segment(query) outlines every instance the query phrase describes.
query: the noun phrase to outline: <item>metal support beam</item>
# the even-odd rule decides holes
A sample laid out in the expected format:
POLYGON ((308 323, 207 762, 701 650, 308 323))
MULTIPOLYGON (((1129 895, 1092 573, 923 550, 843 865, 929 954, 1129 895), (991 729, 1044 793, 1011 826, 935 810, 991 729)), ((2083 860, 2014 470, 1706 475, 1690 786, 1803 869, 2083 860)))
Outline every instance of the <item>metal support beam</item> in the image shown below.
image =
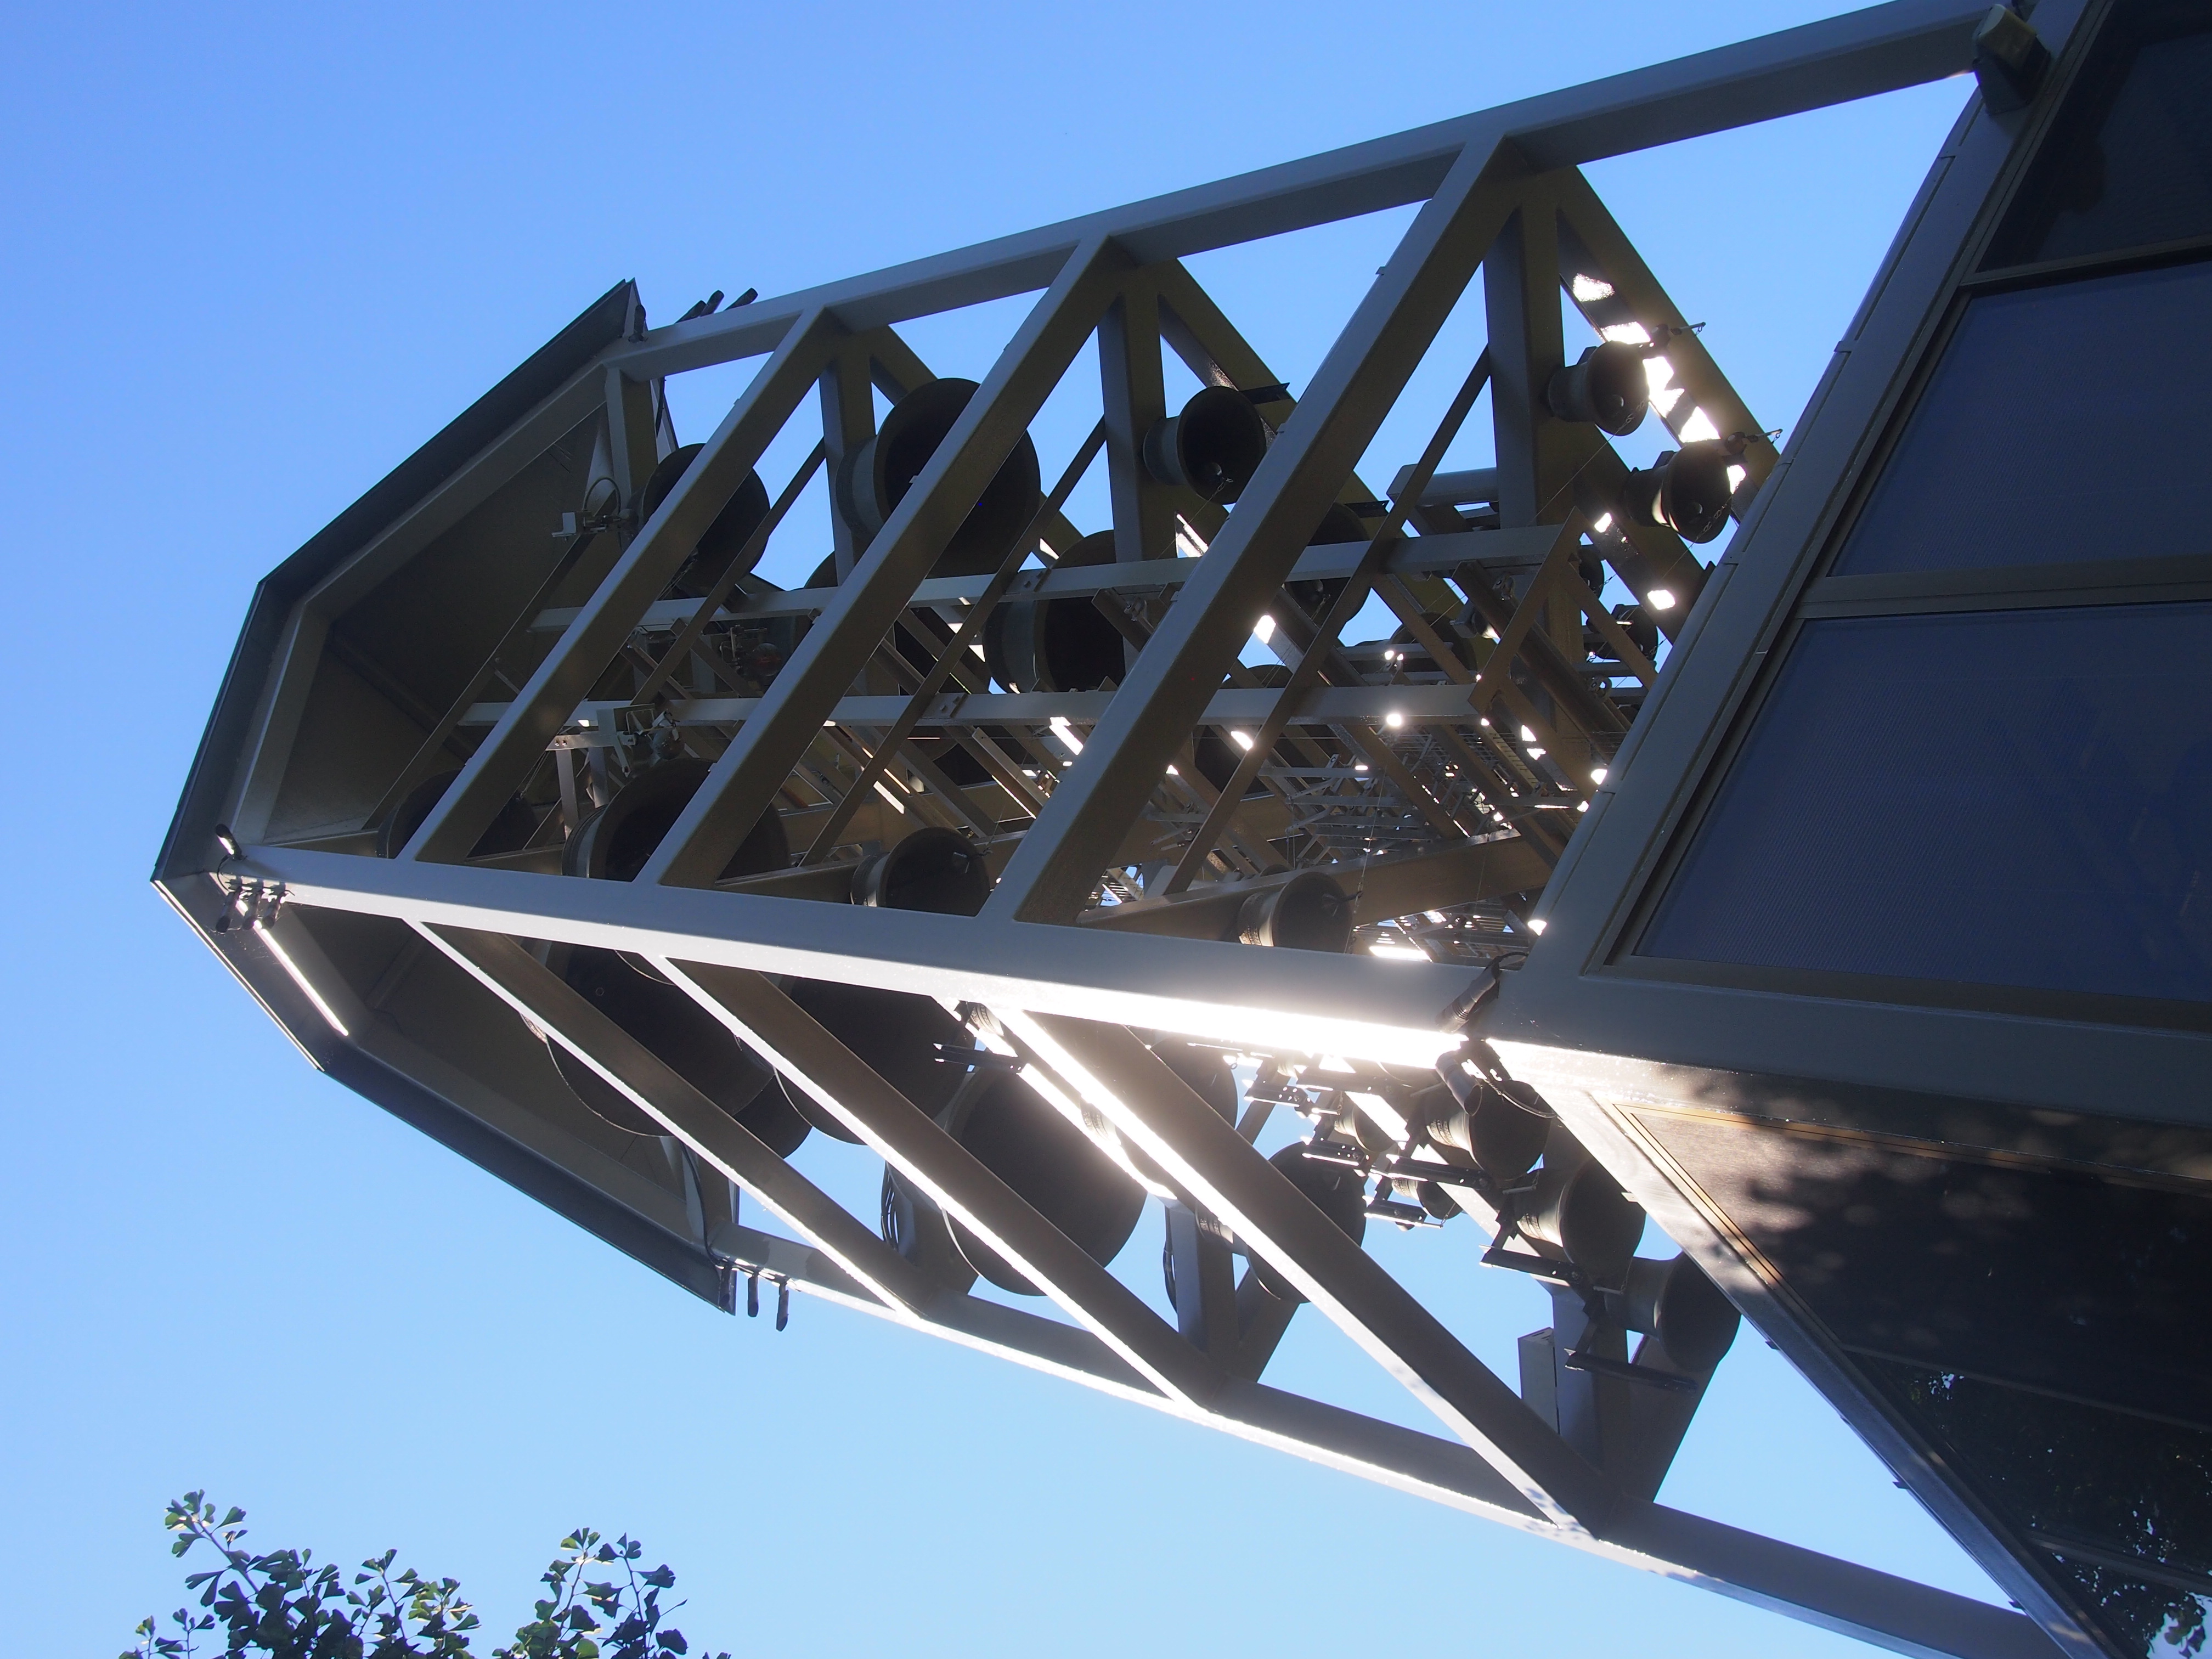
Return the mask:
POLYGON ((1197 719, 1207 696, 1291 568, 1495 236, 1511 204, 1520 163, 1469 150, 1419 214, 1322 366, 1307 396, 1281 432, 1231 519, 1139 658, 1112 706, 1016 854, 990 903, 989 914, 1030 921, 1067 921, 1079 912, 1136 811, 1197 719))
POLYGON ((1159 304, 1153 285, 1141 274, 1129 281, 1100 323, 1098 336, 1103 411, 1108 436, 1111 512, 1116 562, 1126 564, 1158 559, 1172 554, 1175 532, 1166 489, 1150 476, 1140 451, 1146 434, 1166 414, 1161 361, 1159 304))
POLYGON ((1565 167, 1710 134, 1945 78, 1972 67, 1973 32, 1988 13, 1980 0, 1896 0, 1871 8, 1291 162, 653 331, 641 342, 609 353, 634 376, 663 375, 769 351, 793 320, 815 307, 830 308, 856 331, 1037 289, 1049 283, 1074 248, 1091 238, 1111 238, 1144 265, 1421 201, 1435 193, 1464 150, 1486 155, 1509 139, 1540 169, 1565 167))
MULTIPOLYGON (((1504 574, 1536 566, 1550 548, 1557 530, 1460 532, 1422 535, 1395 543, 1382 557, 1382 574, 1403 576, 1451 572, 1470 563, 1504 574)), ((1136 594, 1176 590, 1199 570, 1201 562, 1194 558, 1161 558, 1133 565, 1085 566, 1025 573, 1022 581, 1002 602, 1014 604, 1110 592, 1136 594)), ((763 590, 726 602, 720 615, 732 620, 817 615, 834 600, 836 589, 763 590)), ((1365 552, 1365 543, 1352 542, 1308 547, 1293 564, 1289 579, 1302 581, 1331 580, 1349 575, 1365 552)), ((988 576, 929 578, 915 587, 908 605, 917 610, 953 605, 981 597, 988 576)), ((640 617, 639 628, 663 631, 682 626, 699 608, 696 599, 659 599, 640 617)), ((532 631, 562 632, 580 613, 575 608, 553 607, 538 614, 532 631)))
POLYGON ((910 1102, 861 1062, 772 983, 754 972, 661 958, 654 964, 890 1164, 1162 1392, 1199 1406, 1218 1390, 1222 1375, 1201 1353, 910 1102))
POLYGON ((775 796, 840 697, 887 633, 916 586, 1012 449, 1112 300, 1129 262, 1103 239, 1089 241, 1070 257, 854 570, 769 689, 760 710, 717 763, 637 878, 642 883, 703 886, 715 879, 775 796))
POLYGON ((429 814, 401 855, 407 859, 452 863, 465 859, 505 803, 523 784, 574 709, 744 481, 833 352, 843 332, 826 313, 816 309, 796 321, 693 462, 529 680, 501 720, 429 814))
POLYGON ((1267 1051, 1330 1053, 1425 1068, 1459 1046, 1452 1011, 1488 979, 1485 970, 1098 931, 1081 951, 1069 950, 1066 933, 972 918, 717 891, 702 891, 264 847, 246 848, 234 872, 278 884, 299 904, 704 963, 1087 1018, 1267 1051))
POLYGON ((775 1217, 824 1252, 846 1275, 886 1306, 912 1309, 934 1290, 917 1270, 747 1131, 510 938, 472 930, 423 926, 417 932, 528 1020, 539 1027, 655 1120, 698 1157, 744 1190, 775 1217))
POLYGON ((1556 214, 1553 189, 1547 179, 1530 183, 1486 258, 1483 271, 1497 460, 1494 479, 1500 523, 1515 527, 1562 521, 1572 503, 1563 490, 1572 464, 1565 447, 1568 429, 1551 415, 1546 398, 1547 383, 1564 359, 1556 214))
POLYGON ((1603 1477, 1541 1423, 1516 1394, 1318 1210, 1153 1053, 1126 1029, 1006 1008, 998 1015, 1120 1130, 1124 1137, 1309 1299, 1504 1476, 1537 1514, 1561 1526, 1599 1530, 1620 1495, 1603 1477))
MULTIPOLYGON (((1350 890, 1355 927, 1449 905, 1467 904, 1543 887, 1552 866, 1528 840, 1510 831, 1420 853, 1330 866, 1330 873, 1350 890)), ((1303 873, 1293 869, 1249 879, 1206 884, 1170 896, 1103 907, 1087 912, 1079 920, 1084 927, 1108 931, 1155 933, 1194 939, 1222 939, 1232 932, 1242 908, 1253 895, 1283 886, 1303 873)))
MULTIPOLYGON (((1527 1516, 1491 1468, 1467 1447, 1238 1377, 1228 1379, 1204 1413, 1145 1388, 1091 1333, 978 1297, 941 1296, 909 1324, 917 1330, 1387 1487, 1569 1545, 1588 1553, 1717 1592, 1731 1599, 1917 1659, 2056 1659, 2058 1650, 2023 1615, 1655 1504, 1625 1499, 1606 1536, 1561 1532, 1527 1516)), ((896 1320, 899 1313, 855 1294, 853 1284, 806 1249, 747 1228, 728 1228, 721 1242, 736 1259, 787 1275, 797 1290, 859 1312, 896 1320)))

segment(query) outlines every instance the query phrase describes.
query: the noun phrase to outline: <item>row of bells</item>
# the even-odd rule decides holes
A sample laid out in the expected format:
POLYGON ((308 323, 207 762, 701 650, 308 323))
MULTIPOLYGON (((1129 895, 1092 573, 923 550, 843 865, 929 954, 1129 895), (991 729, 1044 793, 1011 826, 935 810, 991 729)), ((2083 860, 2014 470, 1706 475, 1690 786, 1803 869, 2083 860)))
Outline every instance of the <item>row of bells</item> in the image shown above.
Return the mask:
MULTIPOLYGON (((1702 544, 1717 538, 1728 524, 1735 488, 1728 474, 1740 461, 1741 447, 1723 440, 1703 440, 1662 454, 1651 468, 1631 470, 1616 506, 1630 522, 1671 529, 1687 541, 1702 544)), ((1591 424, 1614 436, 1627 436, 1641 427, 1650 408, 1650 381, 1644 367, 1656 348, 1609 340, 1585 350, 1576 363, 1559 369, 1547 383, 1547 403, 1553 415, 1565 422, 1591 424)))
MULTIPOLYGON (((867 441, 842 458, 831 484, 841 512, 864 542, 881 529, 933 456, 979 387, 971 380, 947 377, 927 383, 902 398, 867 441)), ((1175 415, 1155 422, 1141 441, 1142 461, 1152 477, 1223 506, 1237 501, 1264 459, 1273 434, 1247 392, 1218 386, 1202 388, 1175 415)), ((1092 690, 1124 672, 1121 636, 1087 599, 1070 599, 1001 611, 986 642, 995 678, 1016 691, 1092 690)), ((1633 522, 1669 528, 1695 544, 1713 540, 1727 525, 1733 491, 1729 475, 1739 457, 1724 440, 1691 442, 1628 476, 1618 507, 1633 522)), ((933 563, 933 577, 974 576, 994 572, 1041 501, 1037 452, 1024 433, 933 563)), ((1648 348, 1607 341, 1552 375, 1546 400, 1556 417, 1624 436, 1639 428, 1649 409, 1648 348)), ((771 508, 758 473, 750 473, 690 554, 669 586, 672 596, 702 598, 724 584, 771 508)), ((703 447, 678 447, 657 466, 640 499, 641 521, 663 502, 703 447)), ((1358 514, 1340 502, 1330 507, 1310 538, 1316 545, 1366 538, 1358 514)), ((1103 533, 1082 540, 1060 561, 1078 566, 1113 561, 1112 537, 1103 533)), ((1296 595, 1318 612, 1340 584, 1310 583, 1314 593, 1296 595)), ((835 586, 835 558, 823 561, 806 586, 835 586)))
MULTIPOLYGON (((930 997, 794 977, 781 982, 792 1000, 1098 1261, 1111 1261, 1133 1231, 1147 1191, 1133 1154, 1095 1139, 1062 1117, 1019 1074, 977 1046, 966 1027, 930 997)), ((858 1139, 641 957, 608 949, 556 944, 546 963, 599 1010, 780 1156, 790 1156, 814 1130, 848 1142, 858 1139)), ((644 766, 577 826, 563 848, 563 873, 583 878, 632 880, 708 775, 706 763, 683 757, 644 766)), ((988 898, 993 882, 982 851, 956 830, 921 828, 854 868, 851 901, 872 907, 974 915, 988 898)), ((1353 907, 1330 876, 1310 871, 1246 902, 1227 936, 1256 945, 1342 951, 1350 945, 1353 907)), ((549 1057, 576 1098, 605 1122, 637 1135, 661 1133, 659 1123, 550 1037, 549 1057)), ((1225 1054, 1161 1038, 1158 1050, 1197 1092, 1234 1117, 1236 1082, 1225 1054)), ((726 879, 787 868, 790 853, 781 816, 771 810, 758 821, 723 873, 726 879)), ((380 831, 380 850, 394 856, 459 774, 447 771, 417 787, 380 831)), ((887 1175, 886 1237, 914 1253, 927 1243, 912 1217, 927 1206, 887 1175)), ((1004 1289, 1029 1291, 1022 1277, 955 1224, 952 1236, 964 1263, 1004 1289)))
MULTIPOLYGON (((794 977, 781 981, 791 1000, 1097 1262, 1110 1262, 1130 1239, 1148 1194, 1169 1191, 1144 1158, 1110 1133, 1079 1128, 975 1042, 965 1026, 931 997, 794 977)), ((1449 1068, 1406 1102, 1412 1136, 1501 1195, 1503 1213, 1522 1241, 1571 1271, 1628 1329, 1660 1334, 1676 1364, 1704 1375, 1734 1340, 1736 1313, 1686 1256, 1663 1262, 1635 1259, 1645 1213, 1593 1159, 1557 1155, 1564 1139, 1543 1103, 1528 1088, 1449 1068)), ((843 1141, 858 1138, 640 957, 594 947, 554 945, 546 962, 570 987, 779 1156, 789 1157, 814 1130, 843 1141)), ((572 833, 562 851, 565 874, 622 882, 635 878, 708 775, 706 763, 684 757, 643 766, 572 833)), ((951 829, 921 829, 854 868, 850 899, 870 907, 972 915, 981 910, 993 883, 982 850, 951 829)), ((1253 945, 1343 951, 1350 944, 1354 909, 1332 876, 1311 870, 1247 900, 1226 935, 1253 945)), ((887 1169, 882 1194, 883 1233, 897 1249, 940 1272, 949 1264, 1018 1294, 1035 1290, 1018 1272, 887 1169)), ((1368 1210, 1365 1170, 1303 1140, 1274 1153, 1273 1166, 1354 1243, 1363 1241, 1368 1210)), ((550 1037, 548 1055, 576 1098, 608 1124, 639 1136, 661 1133, 659 1123, 550 1037)), ((1155 1052, 1228 1122, 1236 1121, 1240 1095, 1229 1058, 1219 1051, 1160 1036, 1155 1052)), ((785 869, 790 853, 780 815, 771 810, 755 825, 723 874, 727 878, 785 869)), ((449 771, 419 786, 381 830, 380 851, 396 855, 459 773, 449 771)), ((1275 1297, 1296 1302, 1300 1293, 1268 1265, 1255 1262, 1259 1282, 1275 1297)), ((1419 1195, 1440 1217, 1456 1207, 1432 1182, 1419 1195)), ((1398 1149, 1378 1140, 1364 1149, 1379 1156, 1398 1149)))
MULTIPOLYGON (((1096 1260, 1110 1261, 1133 1232, 1152 1179, 1131 1152, 1085 1133, 1046 1103, 1017 1072, 992 1064, 962 1024, 931 998, 795 978, 783 987, 800 1006, 1096 1260)), ((640 957, 590 947, 555 945, 547 960, 568 984, 779 1155, 788 1156, 814 1130, 846 1140, 851 1133, 640 957)), ((1543 1170, 1513 1206, 1520 1235, 1639 1308, 1647 1326, 1686 1297, 1674 1265, 1632 1262, 1644 1215, 1592 1163, 1543 1170), (1637 1289, 1639 1271, 1664 1267, 1672 1278, 1637 1289)), ((1086 598, 998 609, 985 634, 993 678, 1016 690, 1092 690, 1126 672, 1121 635, 1086 598)), ((1146 434, 1142 459, 1153 477, 1224 505, 1237 499, 1265 457, 1271 433, 1245 392, 1212 386, 1146 434)), ((882 528, 978 389, 973 381, 939 379, 902 398, 870 441, 846 456, 832 483, 842 510, 865 538, 882 528)), ((705 778, 704 763, 675 758, 643 768, 579 825, 563 850, 566 873, 595 879, 632 879, 705 778)), ((981 852, 953 830, 919 830, 855 870, 854 902, 973 915, 992 884, 981 852)), ((1545 1118, 1486 1084, 1462 1100, 1435 1090, 1419 1120, 1431 1144, 1508 1186, 1534 1169, 1548 1132, 1545 1118)), ((1041 499, 1036 450, 1024 434, 949 542, 931 574, 961 577, 994 570, 1041 499)), ((1311 871, 1249 901, 1228 935, 1250 944, 1341 951, 1349 945, 1352 907, 1330 876, 1311 871)), ((1630 514, 1707 540, 1726 519, 1725 451, 1692 444, 1630 480, 1630 514)), ((1559 417, 1632 432, 1648 404, 1640 350, 1607 343, 1553 377, 1547 396, 1559 417)), ((724 588, 770 507, 755 473, 725 506, 670 582, 671 595, 701 599, 724 588)), ((1364 1233, 1365 1176, 1298 1144, 1275 1154, 1275 1165, 1353 1240, 1364 1233)), ((558 1044, 548 1042, 552 1060, 580 1102, 612 1125, 637 1134, 659 1133, 659 1124, 558 1044)), ((1199 1095, 1233 1119, 1237 1088, 1224 1054, 1164 1039, 1157 1050, 1199 1095)), ((884 1197, 884 1235, 911 1254, 930 1249, 932 1208, 888 1171, 884 1197)), ((780 816, 764 814, 724 872, 725 878, 784 869, 790 856, 780 816)), ((380 850, 397 853, 455 775, 426 780, 380 830, 380 850)), ((949 1234, 965 1266, 1006 1290, 1031 1291, 1022 1276, 955 1223, 949 1234)), ((666 456, 640 496, 641 519, 659 508, 701 449, 694 444, 666 456)), ((1369 532, 1350 507, 1334 504, 1315 530, 1316 544, 1364 539, 1369 532)), ((1111 533, 1085 538, 1060 561, 1075 566, 1112 562, 1111 533)), ((1328 609, 1340 582, 1294 584, 1293 597, 1316 612, 1328 609)), ((1285 1298, 1296 1291, 1264 1267, 1261 1281, 1285 1298)), ((808 585, 835 583, 828 561, 808 585)))
MULTIPOLYGON (((1686 1255, 1660 1261, 1634 1255, 1645 1230, 1645 1211, 1559 1127, 1541 1098, 1525 1084, 1492 1081, 1448 1063, 1437 1081, 1403 1102, 1411 1146, 1424 1144, 1446 1163, 1475 1177, 1498 1204, 1503 1239, 1515 1237, 1583 1293, 1597 1312, 1630 1330, 1659 1338, 1674 1367, 1693 1375, 1709 1375, 1733 1341, 1741 1321, 1736 1310, 1686 1255)), ((1270 1161, 1355 1242, 1362 1239, 1367 1210, 1365 1175, 1357 1158, 1346 1158, 1318 1139, 1285 1146, 1270 1161)), ((1396 1142, 1363 1116, 1343 1126, 1364 1152, 1382 1158, 1398 1150, 1396 1142)), ((1420 1182, 1413 1194, 1440 1220, 1459 1209, 1438 1182, 1420 1182)), ((1295 1297, 1293 1290, 1264 1267, 1261 1281, 1279 1296, 1295 1297)))

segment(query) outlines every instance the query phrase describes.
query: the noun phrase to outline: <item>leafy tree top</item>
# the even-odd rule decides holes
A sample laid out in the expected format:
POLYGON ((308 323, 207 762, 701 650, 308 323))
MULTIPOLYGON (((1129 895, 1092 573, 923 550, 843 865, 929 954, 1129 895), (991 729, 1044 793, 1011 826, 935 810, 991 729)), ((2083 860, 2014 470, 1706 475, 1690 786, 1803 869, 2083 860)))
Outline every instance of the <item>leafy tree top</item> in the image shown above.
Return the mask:
MULTIPOLYGON (((198 1659, 198 1656, 266 1656, 268 1659, 451 1659, 469 1655, 481 1621, 453 1578, 427 1578, 410 1568, 394 1569, 396 1550, 363 1562, 349 1580, 335 1563, 314 1564, 311 1551, 252 1552, 246 1547, 245 1511, 234 1506, 220 1516, 201 1491, 173 1501, 164 1515, 174 1556, 182 1558, 204 1543, 221 1557, 221 1565, 187 1576, 186 1589, 198 1591, 197 1604, 172 1613, 167 1634, 152 1616, 137 1626, 138 1642, 119 1659, 198 1659)), ((682 1632, 663 1622, 682 1602, 662 1605, 675 1577, 666 1564, 641 1571, 642 1545, 625 1534, 611 1542, 581 1527, 562 1539, 541 1581, 544 1592, 510 1644, 490 1650, 490 1659, 685 1659, 690 1649, 682 1632)))

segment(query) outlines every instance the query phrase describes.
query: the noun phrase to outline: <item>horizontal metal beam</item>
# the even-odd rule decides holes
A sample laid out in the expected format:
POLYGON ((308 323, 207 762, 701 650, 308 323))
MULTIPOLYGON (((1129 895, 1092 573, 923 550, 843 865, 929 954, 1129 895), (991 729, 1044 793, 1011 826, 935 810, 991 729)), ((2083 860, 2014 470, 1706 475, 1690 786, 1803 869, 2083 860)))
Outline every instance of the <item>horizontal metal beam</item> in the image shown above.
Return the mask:
POLYGON ((792 322, 815 306, 829 309, 855 331, 1045 288, 1078 245, 1095 236, 1111 239, 1144 265, 1420 201, 1432 194, 1462 150, 1514 143, 1537 169, 1569 166, 1706 135, 1945 78, 1971 67, 1972 32, 1989 8, 1975 0, 1897 0, 1881 5, 1294 161, 651 331, 639 343, 611 350, 607 358, 636 380, 664 375, 769 351, 792 322))
POLYGON ((1078 921, 1087 928, 1212 939, 1222 939, 1232 931, 1241 908, 1253 896, 1271 891, 1319 867, 1348 890, 1354 907, 1354 926, 1542 888, 1551 867, 1525 838, 1509 830, 1496 836, 1407 854, 1290 870, 1245 880, 1223 881, 1194 886, 1176 895, 1104 907, 1085 913, 1078 921))
POLYGON ((672 889, 501 870, 255 846, 228 867, 236 876, 280 884, 290 900, 304 905, 667 957, 1101 1019, 1267 1052, 1337 1054, 1424 1067, 1461 1045, 1453 1012, 1486 975, 1475 969, 1086 930, 1077 951, 1062 927, 702 890, 672 889))
POLYGON ((1619 1558, 1711 1588, 1740 1601, 1917 1659, 2060 1659, 2061 1650, 2041 1627, 2025 1615, 1656 1504, 1626 1503, 1607 1529, 1605 1542, 1621 1553, 1619 1558))
MULTIPOLYGON (((1390 685, 1310 686, 1299 693, 1288 719, 1290 725, 1401 724, 1409 726, 1439 724, 1474 725, 1480 718, 1471 705, 1468 686, 1444 682, 1390 685)), ((1087 725, 1103 719, 1116 693, 1110 691, 982 694, 956 691, 944 692, 928 702, 915 724, 921 727, 1045 724, 1056 719, 1087 725)), ((1274 709, 1281 693, 1266 687, 1224 690, 1214 694, 1198 715, 1198 724, 1257 727, 1274 709)), ((757 715, 765 698, 680 698, 665 704, 665 713, 677 725, 738 725, 757 715)), ((842 726, 889 726, 903 714, 908 699, 897 696, 849 696, 838 700, 823 717, 842 726)), ((471 705, 458 723, 464 727, 491 726, 505 717, 510 703, 490 702, 471 705)), ((605 728, 625 703, 581 703, 574 716, 605 728)))
MULTIPOLYGON (((1557 538, 1556 526, 1540 526, 1492 532, 1468 532, 1411 537, 1395 544, 1382 561, 1382 574, 1404 575, 1450 572, 1473 562, 1498 574, 1540 566, 1557 538)), ((1006 605, 1112 592, 1148 595, 1176 588, 1196 575, 1203 561, 1194 557, 1026 571, 999 603, 1006 605)), ((836 587, 769 592, 725 602, 720 617, 734 620, 817 614, 836 599, 836 587)), ((1312 580, 1348 577, 1359 564, 1365 542, 1317 545, 1308 550, 1292 567, 1289 580, 1312 580)), ((918 584, 908 604, 915 609, 972 602, 980 599, 991 577, 932 578, 918 584)), ((672 632, 690 620, 699 601, 678 599, 657 601, 642 613, 641 629, 672 632)), ((563 632, 580 612, 575 606, 544 610, 532 626, 538 632, 563 632)))

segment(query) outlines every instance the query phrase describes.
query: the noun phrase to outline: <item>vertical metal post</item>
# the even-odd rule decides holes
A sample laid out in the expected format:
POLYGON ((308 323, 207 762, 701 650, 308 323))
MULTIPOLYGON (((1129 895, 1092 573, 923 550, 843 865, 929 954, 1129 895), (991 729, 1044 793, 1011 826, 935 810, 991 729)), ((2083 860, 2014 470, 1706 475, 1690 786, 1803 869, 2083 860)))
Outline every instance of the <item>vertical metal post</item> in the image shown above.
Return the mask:
POLYGON ((1560 521, 1572 503, 1562 492, 1573 467, 1564 427, 1551 416, 1544 397, 1549 378, 1564 357, 1555 209, 1550 191, 1538 185, 1523 191, 1518 210, 1504 226, 1484 264, 1486 313, 1492 367, 1492 390, 1500 526, 1513 527, 1560 521))
POLYGON ((1212 1217, 1172 1200, 1165 1206, 1167 1247, 1174 1278, 1175 1309, 1181 1334, 1218 1362, 1227 1365, 1236 1358, 1240 1340, 1235 1260, 1228 1237, 1212 1217))
POLYGON ((1162 488, 1146 471, 1140 450, 1146 433, 1166 414, 1161 359, 1158 296, 1150 282, 1140 277, 1131 280, 1099 325, 1098 343, 1116 561, 1124 562, 1170 556, 1173 538, 1172 518, 1162 488))
POLYGON ((606 409, 609 423, 611 459, 623 509, 635 512, 640 494, 652 475, 659 459, 653 384, 630 379, 611 366, 606 371, 606 409))
POLYGON ((876 431, 868 349, 864 340, 854 342, 824 370, 819 380, 821 414, 825 443, 835 572, 840 583, 848 578, 864 543, 860 530, 848 520, 840 496, 839 483, 845 475, 847 458, 866 445, 876 431))

